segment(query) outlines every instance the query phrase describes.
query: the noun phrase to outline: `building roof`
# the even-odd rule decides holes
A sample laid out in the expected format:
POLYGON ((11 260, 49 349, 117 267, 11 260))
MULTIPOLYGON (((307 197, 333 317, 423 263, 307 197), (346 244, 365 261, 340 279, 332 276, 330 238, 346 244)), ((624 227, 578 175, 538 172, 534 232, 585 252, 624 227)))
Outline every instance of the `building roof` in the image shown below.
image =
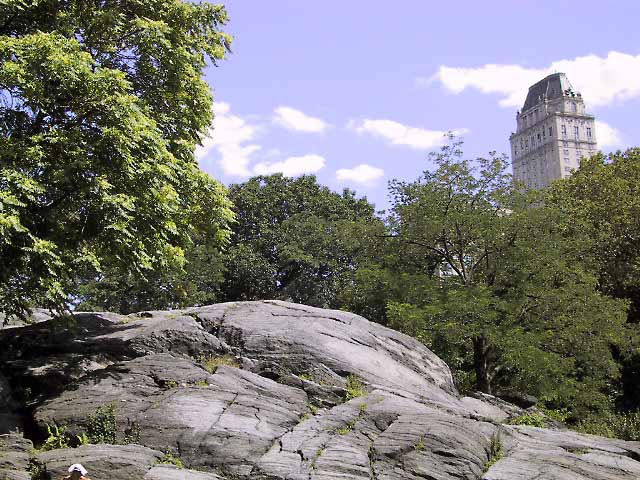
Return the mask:
POLYGON ((523 112, 531 108, 539 103, 545 98, 549 100, 561 98, 565 92, 576 95, 565 73, 555 73, 548 76, 542 80, 536 83, 529 88, 528 94, 522 109, 523 112))

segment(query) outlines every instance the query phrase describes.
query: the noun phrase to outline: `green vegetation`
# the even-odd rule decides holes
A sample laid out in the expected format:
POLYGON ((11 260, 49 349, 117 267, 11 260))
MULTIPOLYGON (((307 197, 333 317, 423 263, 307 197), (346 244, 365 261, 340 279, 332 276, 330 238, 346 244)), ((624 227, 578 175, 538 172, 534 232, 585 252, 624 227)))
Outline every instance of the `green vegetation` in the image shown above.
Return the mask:
POLYGON ((602 415, 593 415, 581 420, 577 424, 576 429, 585 433, 632 441, 640 441, 640 412, 618 413, 609 413, 602 415))
POLYGON ((355 398, 366 395, 366 391, 364 385, 360 379, 354 375, 350 375, 347 377, 346 386, 345 384, 346 395, 345 399, 348 401, 355 398))
POLYGON ((38 461, 34 458, 29 458, 27 466, 27 471, 30 475, 32 480, 49 480, 51 476, 47 473, 46 466, 38 461))
POLYGON ((201 356, 198 360, 208 372, 212 374, 216 372, 219 366, 227 366, 237 368, 240 366, 238 360, 234 357, 230 355, 221 355, 219 356, 201 356))
POLYGON ((101 406, 97 408, 95 413, 89 417, 87 424, 87 435, 90 439, 90 443, 96 444, 100 443, 113 444, 117 443, 116 405, 113 403, 101 406))
POLYGON ((488 460, 484 466, 483 473, 485 473, 497 462, 504 457, 504 451, 502 441, 499 433, 496 433, 491 436, 489 450, 489 456, 488 460))
POLYGON ((0 253, 0 312, 27 319, 30 304, 65 312, 71 295, 82 293, 78 283, 100 283, 108 288, 94 290, 97 297, 123 309, 117 291, 152 279, 156 274, 182 271, 186 251, 199 247, 214 251, 225 244, 232 215, 224 187, 199 169, 193 153, 212 120, 212 97, 202 72, 208 61, 223 60, 232 38, 219 29, 228 21, 224 7, 178 0, 143 2, 128 0, 100 5, 89 2, 1 2, 0 11, 0 94, 4 100, 0 108, 0 253))
POLYGON ((197 386, 204 387, 208 387, 209 385, 208 381, 204 380, 199 380, 195 383, 197 386))
POLYGON ((418 441, 414 446, 415 450, 419 452, 424 450, 426 447, 424 440, 424 437, 421 436, 418 441))
POLYGON ((508 420, 507 424, 516 425, 523 425, 544 428, 548 425, 545 417, 542 413, 536 412, 529 412, 508 420))
POLYGON ((66 448, 70 448, 70 441, 69 436, 66 432, 66 426, 48 425, 47 426, 48 437, 47 438, 40 448, 40 451, 46 451, 50 450, 66 448))
POLYGON ((343 427, 336 428, 336 432, 341 435, 345 435, 352 431, 357 423, 358 419, 359 418, 357 418, 347 422, 343 427))
POLYGON ((185 468, 185 466, 182 460, 171 452, 166 452, 163 457, 157 461, 157 464, 169 464, 174 465, 179 468, 181 469, 185 468))

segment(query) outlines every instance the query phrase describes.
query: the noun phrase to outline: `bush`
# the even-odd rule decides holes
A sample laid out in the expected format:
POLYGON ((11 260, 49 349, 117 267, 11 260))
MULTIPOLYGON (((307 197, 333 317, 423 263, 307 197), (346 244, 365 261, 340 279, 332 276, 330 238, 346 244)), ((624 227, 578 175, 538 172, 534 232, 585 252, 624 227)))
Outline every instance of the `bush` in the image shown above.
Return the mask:
POLYGON ((40 449, 41 451, 45 451, 57 449, 70 448, 69 440, 69 436, 66 432, 66 426, 47 425, 48 437, 43 444, 40 449))
POLYGON ((578 422, 575 429, 581 432, 585 433, 631 441, 640 441, 640 412, 632 412, 628 413, 608 413, 604 415, 594 416, 589 417, 578 422))
POLYGON ((530 412, 513 418, 508 420, 507 423, 511 425, 523 425, 544 428, 548 425, 545 417, 542 413, 536 412, 530 412))
POLYGON ((186 467, 185 466, 182 460, 171 452, 167 452, 161 459, 156 462, 159 464, 169 464, 174 465, 178 468, 182 469, 186 467))
POLYGON ((198 360, 208 372, 212 374, 216 372, 219 366, 228 366, 236 368, 240 367, 239 363, 236 358, 230 355, 222 355, 220 356, 201 356, 198 360))
POLYGON ((364 396, 366 393, 363 383, 354 375, 348 375, 345 388, 346 390, 346 401, 350 400, 357 397, 364 396))
POLYGON ((485 473, 498 461, 504 456, 504 451, 502 441, 499 433, 496 433, 491 436, 489 450, 489 457, 487 461, 484 466, 483 473, 485 473))
POLYGON ((113 444, 117 444, 116 404, 103 405, 97 408, 95 414, 90 416, 87 425, 87 435, 91 443, 95 444, 100 443, 113 444))

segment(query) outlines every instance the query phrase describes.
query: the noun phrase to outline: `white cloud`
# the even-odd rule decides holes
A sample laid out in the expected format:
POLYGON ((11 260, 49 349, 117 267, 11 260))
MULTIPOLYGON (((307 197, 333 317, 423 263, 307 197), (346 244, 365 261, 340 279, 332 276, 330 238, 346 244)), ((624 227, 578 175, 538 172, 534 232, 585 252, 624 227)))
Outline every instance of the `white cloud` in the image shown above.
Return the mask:
POLYGON ((249 169, 252 154, 260 150, 261 146, 254 143, 249 143, 257 137, 258 127, 248 123, 241 117, 231 114, 229 104, 217 101, 214 105, 214 112, 215 116, 212 127, 209 131, 209 135, 203 141, 203 145, 196 147, 196 157, 201 165, 212 160, 212 152, 217 151, 220 165, 226 174, 236 176, 249 176, 251 173, 249 169))
POLYGON ((298 110, 284 106, 280 106, 275 109, 273 119, 275 123, 287 129, 297 131, 319 133, 323 132, 330 125, 321 119, 310 116, 298 110))
POLYGON ((351 169, 340 169, 336 171, 336 178, 339 180, 343 180, 352 181, 357 183, 368 184, 373 183, 384 175, 384 170, 382 169, 365 164, 361 164, 351 169))
POLYGON ((616 101, 640 96, 640 55, 635 56, 613 51, 605 57, 589 55, 567 60, 559 60, 541 69, 527 68, 519 65, 489 64, 476 68, 464 68, 441 66, 436 74, 427 79, 418 79, 418 84, 425 86, 437 81, 450 91, 457 94, 468 88, 475 88, 484 93, 502 94, 503 98, 498 103, 505 107, 520 107, 524 102, 529 86, 550 74, 556 72, 565 72, 574 88, 582 94, 587 104, 594 107, 608 105, 616 101))
POLYGON ((618 130, 603 122, 595 120, 595 128, 596 140, 599 148, 606 147, 610 147, 619 145, 622 143, 620 133, 618 130))
POLYGON ((262 162, 255 165, 253 169, 253 173, 259 175, 267 175, 275 173, 281 173, 285 176, 293 176, 314 173, 322 169, 325 165, 325 160, 322 156, 314 154, 308 154, 303 156, 293 157, 288 157, 283 161, 271 163, 262 162))
MULTIPOLYGON (((347 128, 354 130, 360 134, 366 133, 386 139, 393 145, 401 145, 416 149, 429 149, 444 144, 447 140, 449 132, 443 131, 428 130, 416 127, 407 126, 395 121, 386 119, 365 119, 360 122, 351 121, 347 124, 347 128)), ((454 135, 462 135, 468 131, 465 129, 459 129, 451 132, 454 135)))

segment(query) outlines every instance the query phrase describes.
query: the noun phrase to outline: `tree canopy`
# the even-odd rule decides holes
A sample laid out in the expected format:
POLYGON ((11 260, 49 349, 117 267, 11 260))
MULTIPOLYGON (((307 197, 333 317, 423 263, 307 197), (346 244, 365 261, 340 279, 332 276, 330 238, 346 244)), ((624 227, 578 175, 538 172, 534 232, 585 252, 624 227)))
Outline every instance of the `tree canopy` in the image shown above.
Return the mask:
POLYGON ((581 234, 566 235, 564 213, 553 206, 541 203, 541 192, 524 191, 506 172, 507 158, 495 156, 471 162, 463 159, 457 144, 453 144, 432 157, 437 167, 412 182, 392 182, 393 208, 389 219, 390 241, 399 243, 404 257, 411 256, 420 269, 414 269, 411 288, 396 289, 403 294, 388 300, 389 324, 422 339, 454 368, 463 387, 506 395, 524 392, 538 396, 551 405, 562 407, 570 405, 579 409, 606 408, 619 372, 612 351, 612 346, 624 344, 628 337, 625 321, 626 303, 612 299, 598 291, 597 273, 589 263, 581 260, 580 253, 585 241, 581 234))
POLYGON ((214 246, 226 243, 232 213, 223 187, 198 168, 193 151, 211 122, 212 97, 201 72, 208 62, 223 59, 231 38, 219 29, 228 20, 223 7, 172 0, 141 1, 49 0, 0 2, 0 258, 0 312, 23 316, 31 303, 62 310, 73 295, 78 274, 99 277, 105 268, 141 276, 153 270, 182 268, 184 248, 191 244, 195 235, 204 235, 214 246))

